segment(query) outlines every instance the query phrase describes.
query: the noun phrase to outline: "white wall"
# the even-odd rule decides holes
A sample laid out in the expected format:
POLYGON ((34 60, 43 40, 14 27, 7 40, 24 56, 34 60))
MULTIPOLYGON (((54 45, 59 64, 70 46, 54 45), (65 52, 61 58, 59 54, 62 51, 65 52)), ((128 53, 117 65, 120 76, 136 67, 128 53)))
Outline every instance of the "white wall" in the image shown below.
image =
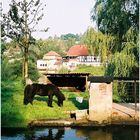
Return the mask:
POLYGON ((37 69, 45 69, 43 70, 47 69, 47 65, 48 67, 47 62, 46 60, 37 60, 37 69))

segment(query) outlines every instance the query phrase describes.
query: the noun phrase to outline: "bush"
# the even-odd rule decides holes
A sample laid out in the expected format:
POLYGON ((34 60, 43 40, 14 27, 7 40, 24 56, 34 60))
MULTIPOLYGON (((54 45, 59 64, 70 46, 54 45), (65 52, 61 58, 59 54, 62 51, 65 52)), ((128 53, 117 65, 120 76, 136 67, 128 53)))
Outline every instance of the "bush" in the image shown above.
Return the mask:
POLYGON ((85 73, 90 73, 92 75, 99 76, 103 76, 104 74, 104 70, 105 72, 104 67, 105 66, 96 66, 98 67, 94 66, 81 65, 77 65, 79 66, 72 72, 85 73))
POLYGON ((134 56, 127 54, 126 53, 122 51, 123 52, 118 53, 118 52, 113 55, 110 57, 108 65, 105 72, 105 75, 124 77, 127 77, 131 75, 132 74, 132 70, 135 65, 136 67, 136 62, 134 58, 134 56))
POLYGON ((35 81, 40 77, 39 73, 35 64, 30 61, 29 62, 29 76, 31 80, 35 81))
POLYGON ((69 70, 67 68, 63 67, 60 69, 59 69, 58 73, 69 73, 69 70))
POLYGON ((8 60, 2 60, 1 67, 1 80, 4 81, 11 79, 13 71, 13 70, 9 64, 8 65, 8 60))

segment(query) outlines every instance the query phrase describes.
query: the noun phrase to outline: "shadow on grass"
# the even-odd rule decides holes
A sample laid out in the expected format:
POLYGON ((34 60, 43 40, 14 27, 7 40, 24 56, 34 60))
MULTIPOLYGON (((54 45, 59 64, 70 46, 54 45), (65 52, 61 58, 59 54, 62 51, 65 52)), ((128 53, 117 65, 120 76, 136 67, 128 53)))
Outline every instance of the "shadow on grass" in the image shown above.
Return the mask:
POLYGON ((21 121, 23 125, 25 121, 24 115, 20 112, 20 108, 18 104, 14 101, 13 94, 8 94, 10 95, 3 95, 2 98, 1 107, 2 105, 1 112, 1 127, 20 127, 21 121))
MULTIPOLYGON (((37 96, 39 97, 34 97, 34 101, 35 100, 47 103, 48 101, 48 97, 47 96, 45 97, 37 96)), ((57 100, 53 99, 53 103, 54 101, 57 105, 57 100)))
POLYGON ((48 98, 44 97, 34 97, 34 100, 45 102, 49 101, 48 100, 48 98))
POLYGON ((68 98, 68 100, 72 102, 79 110, 86 109, 88 109, 89 105, 88 100, 84 100, 82 101, 84 102, 80 103, 75 99, 77 98, 68 98))

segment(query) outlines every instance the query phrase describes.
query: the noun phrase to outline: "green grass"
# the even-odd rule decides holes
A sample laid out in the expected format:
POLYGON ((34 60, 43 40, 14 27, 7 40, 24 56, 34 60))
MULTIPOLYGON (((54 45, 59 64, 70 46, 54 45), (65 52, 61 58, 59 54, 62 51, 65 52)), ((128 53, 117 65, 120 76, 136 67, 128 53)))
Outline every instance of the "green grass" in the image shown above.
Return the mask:
POLYGON ((79 65, 73 72, 85 73, 83 72, 87 73, 90 73, 91 75, 98 76, 104 76, 105 70, 104 66, 97 66, 99 67, 89 66, 83 65, 79 65))
POLYGON ((28 123, 32 121, 32 120, 41 119, 56 119, 69 118, 69 115, 64 114, 64 111, 71 110, 84 109, 88 108, 88 103, 87 98, 88 100, 88 94, 87 92, 83 93, 70 92, 66 91, 62 91, 65 95, 66 99, 64 102, 64 103, 63 107, 59 107, 57 104, 57 99, 55 96, 53 99, 53 108, 47 106, 47 97, 35 96, 33 103, 33 105, 28 104, 27 106, 23 105, 23 97, 24 99, 23 89, 24 89, 20 81, 19 80, 15 82, 8 82, 6 83, 9 84, 11 83, 12 87, 10 91, 9 87, 8 90, 2 91, 1 98, 1 126, 4 127, 27 127, 28 123), (78 96, 82 96, 85 98, 84 99, 83 103, 78 103, 75 98, 78 96))

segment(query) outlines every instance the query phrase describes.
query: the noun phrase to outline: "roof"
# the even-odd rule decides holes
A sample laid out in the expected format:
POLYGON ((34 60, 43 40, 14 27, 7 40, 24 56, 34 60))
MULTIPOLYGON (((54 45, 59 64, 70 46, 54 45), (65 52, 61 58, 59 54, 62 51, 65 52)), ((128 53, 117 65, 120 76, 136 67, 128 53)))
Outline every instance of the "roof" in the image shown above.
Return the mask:
POLYGON ((59 54, 53 51, 51 51, 46 54, 43 56, 61 56, 59 54))
POLYGON ((75 45, 71 47, 67 53, 67 56, 82 56, 89 55, 87 47, 84 45, 75 45))
POLYGON ((62 59, 60 55, 57 53, 53 51, 51 51, 47 53, 43 56, 43 59, 47 59, 51 56, 55 56, 59 59, 62 59))
POLYGON ((91 73, 46 73, 43 75, 47 75, 49 77, 70 77, 83 76, 87 76, 91 73))

